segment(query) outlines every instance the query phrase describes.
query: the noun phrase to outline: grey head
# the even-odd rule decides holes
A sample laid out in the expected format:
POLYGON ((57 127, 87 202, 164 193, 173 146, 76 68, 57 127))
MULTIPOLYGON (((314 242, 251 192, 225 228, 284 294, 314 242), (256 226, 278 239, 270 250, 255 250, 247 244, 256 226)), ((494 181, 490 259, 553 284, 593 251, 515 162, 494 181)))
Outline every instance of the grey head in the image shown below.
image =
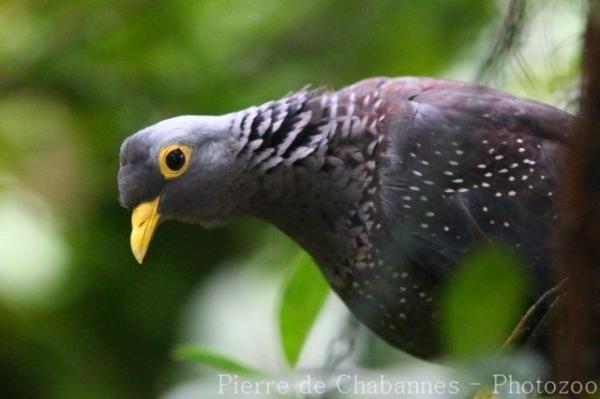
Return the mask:
POLYGON ((200 223, 207 225, 224 223, 244 212, 239 196, 240 191, 242 169, 236 159, 236 155, 239 151, 239 143, 230 132, 233 114, 219 116, 180 116, 165 120, 139 131, 126 139, 122 145, 120 153, 120 166, 118 174, 119 198, 121 204, 133 211, 131 244, 135 257, 141 262, 147 249, 150 238, 160 222, 169 219, 200 223))

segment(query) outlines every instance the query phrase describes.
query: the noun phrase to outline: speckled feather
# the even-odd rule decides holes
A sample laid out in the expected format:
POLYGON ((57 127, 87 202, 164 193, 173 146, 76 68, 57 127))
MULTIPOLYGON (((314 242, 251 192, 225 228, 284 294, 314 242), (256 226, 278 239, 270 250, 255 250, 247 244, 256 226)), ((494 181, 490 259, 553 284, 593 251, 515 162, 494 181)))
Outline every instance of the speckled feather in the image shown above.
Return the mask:
POLYGON ((495 237, 502 238, 519 252, 535 276, 531 294, 532 301, 551 285, 549 234, 556 217, 554 202, 561 155, 571 117, 558 109, 480 86, 448 81, 417 78, 376 78, 360 82, 337 92, 304 90, 280 100, 241 112, 233 129, 245 144, 239 155, 249 160, 248 167, 260 171, 261 188, 253 200, 257 216, 278 226, 308 250, 316 259, 331 285, 359 319, 392 344, 417 356, 428 358, 441 353, 437 307, 439 286, 451 275, 458 259, 477 243, 495 237))
POLYGON ((531 303, 552 286, 550 233, 556 221, 555 200, 572 116, 555 108, 473 84, 423 78, 370 78, 336 92, 306 88, 281 99, 222 116, 180 116, 157 123, 134 134, 122 144, 119 177, 120 202, 131 210, 143 202, 159 198, 161 218, 203 223, 221 223, 249 215, 272 223, 299 243, 313 256, 330 284, 359 320, 394 346, 420 357, 431 358, 444 352, 439 339, 439 289, 451 277, 460 258, 477 244, 492 238, 501 238, 519 253, 532 276, 531 303), (178 179, 163 179, 156 156, 165 145, 183 143, 193 149, 188 171, 178 179))

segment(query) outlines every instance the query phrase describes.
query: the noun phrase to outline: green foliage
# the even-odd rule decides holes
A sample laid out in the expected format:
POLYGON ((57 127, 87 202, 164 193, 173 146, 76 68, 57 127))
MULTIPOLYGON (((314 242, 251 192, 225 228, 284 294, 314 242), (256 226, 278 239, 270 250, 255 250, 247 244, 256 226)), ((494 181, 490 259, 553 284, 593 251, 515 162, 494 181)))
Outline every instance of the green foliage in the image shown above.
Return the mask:
POLYGON ((280 331, 283 351, 288 362, 292 367, 296 364, 307 337, 322 307, 329 292, 329 288, 318 267, 306 253, 302 253, 292 271, 283 289, 279 311, 280 331))
MULTIPOLYGON (((47 298, 42 309, 7 311, 0 302, 0 381, 0 397, 52 398, 110 397, 117 399, 155 396, 173 385, 171 345, 180 330, 181 308, 221 261, 248 255, 257 248, 264 225, 249 223, 209 232, 194 226, 166 222, 158 231, 143 268, 137 267, 128 247, 129 213, 118 205, 116 183, 119 147, 124 137, 158 119, 181 114, 223 113, 272 99, 309 83, 337 87, 373 75, 439 75, 468 51, 491 19, 496 3, 477 0, 372 1, 354 0, 297 1, 293 0, 176 0, 103 2, 86 0, 44 1, 0 0, 0 178, 35 196, 48 208, 68 255, 55 297, 47 298)), ((22 249, 40 257, 35 245, 22 249)), ((295 349, 285 353, 299 352, 302 339, 296 338, 295 349)), ((290 320, 285 335, 297 328, 290 320)), ((12 264, 3 257, 0 268, 12 264)))
MULTIPOLYGON (((281 348, 289 365, 295 366, 309 334, 324 304, 329 292, 329 286, 310 256, 301 251, 298 256, 292 258, 289 273, 283 282, 280 296, 278 317, 281 342, 281 348)), ((261 374, 258 370, 242 364, 238 361, 227 357, 205 348, 193 345, 180 345, 174 352, 175 358, 179 360, 190 360, 217 369, 247 375, 256 375, 261 374)))
POLYGON ((515 256, 504 245, 490 244, 469 255, 462 263, 454 278, 449 281, 442 305, 442 334, 450 354, 460 358, 471 357, 477 355, 494 353, 500 349, 516 325, 524 309, 527 281, 527 277, 515 256))
POLYGON ((243 364, 236 360, 223 355, 206 348, 194 345, 187 344, 185 345, 179 345, 173 352, 174 358, 178 360, 191 361, 201 364, 223 371, 248 376, 258 376, 262 374, 259 370, 243 364))

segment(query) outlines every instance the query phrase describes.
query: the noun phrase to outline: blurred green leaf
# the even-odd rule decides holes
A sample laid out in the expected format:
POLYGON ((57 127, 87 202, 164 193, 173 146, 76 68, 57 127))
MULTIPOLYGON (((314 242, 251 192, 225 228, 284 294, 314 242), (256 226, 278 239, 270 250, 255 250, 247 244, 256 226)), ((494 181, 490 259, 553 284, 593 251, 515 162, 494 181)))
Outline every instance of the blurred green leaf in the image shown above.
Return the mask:
POLYGON ((280 330, 283 348, 286 359, 291 366, 295 366, 307 337, 324 303, 329 291, 327 283, 315 263, 306 253, 302 253, 284 286, 279 311, 280 330))
POLYGON ((500 349, 517 323, 525 302, 527 282, 523 269, 512 252, 502 245, 495 244, 486 246, 475 252, 463 262, 455 277, 450 282, 442 302, 442 331, 448 353, 460 357, 468 357, 478 354, 492 353, 500 349))
POLYGON ((243 364, 236 360, 215 352, 209 349, 189 344, 186 344, 177 346, 173 353, 174 357, 178 360, 190 360, 216 369, 248 376, 257 376, 262 374, 262 372, 252 367, 243 364))

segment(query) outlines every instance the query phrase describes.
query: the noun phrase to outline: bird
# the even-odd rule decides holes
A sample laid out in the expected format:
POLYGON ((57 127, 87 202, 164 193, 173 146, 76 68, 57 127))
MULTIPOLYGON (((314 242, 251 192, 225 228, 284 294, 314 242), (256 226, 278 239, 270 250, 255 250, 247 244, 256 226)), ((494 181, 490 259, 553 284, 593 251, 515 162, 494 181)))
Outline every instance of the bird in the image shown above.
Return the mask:
POLYGON ((515 252, 532 278, 527 293, 531 305, 556 285, 552 273, 553 246, 551 238, 558 216, 557 197, 573 116, 557 108, 478 84, 425 77, 373 77, 337 90, 308 86, 276 100, 219 116, 184 115, 162 120, 127 137, 121 145, 118 176, 119 202, 132 211, 131 249, 141 264, 157 226, 167 219, 213 227, 244 218, 256 218, 273 225, 303 248, 315 261, 330 286, 358 320, 391 345, 421 359, 434 359, 445 354, 441 334, 440 304, 444 285, 453 278, 461 259, 480 244, 498 238, 515 252))

